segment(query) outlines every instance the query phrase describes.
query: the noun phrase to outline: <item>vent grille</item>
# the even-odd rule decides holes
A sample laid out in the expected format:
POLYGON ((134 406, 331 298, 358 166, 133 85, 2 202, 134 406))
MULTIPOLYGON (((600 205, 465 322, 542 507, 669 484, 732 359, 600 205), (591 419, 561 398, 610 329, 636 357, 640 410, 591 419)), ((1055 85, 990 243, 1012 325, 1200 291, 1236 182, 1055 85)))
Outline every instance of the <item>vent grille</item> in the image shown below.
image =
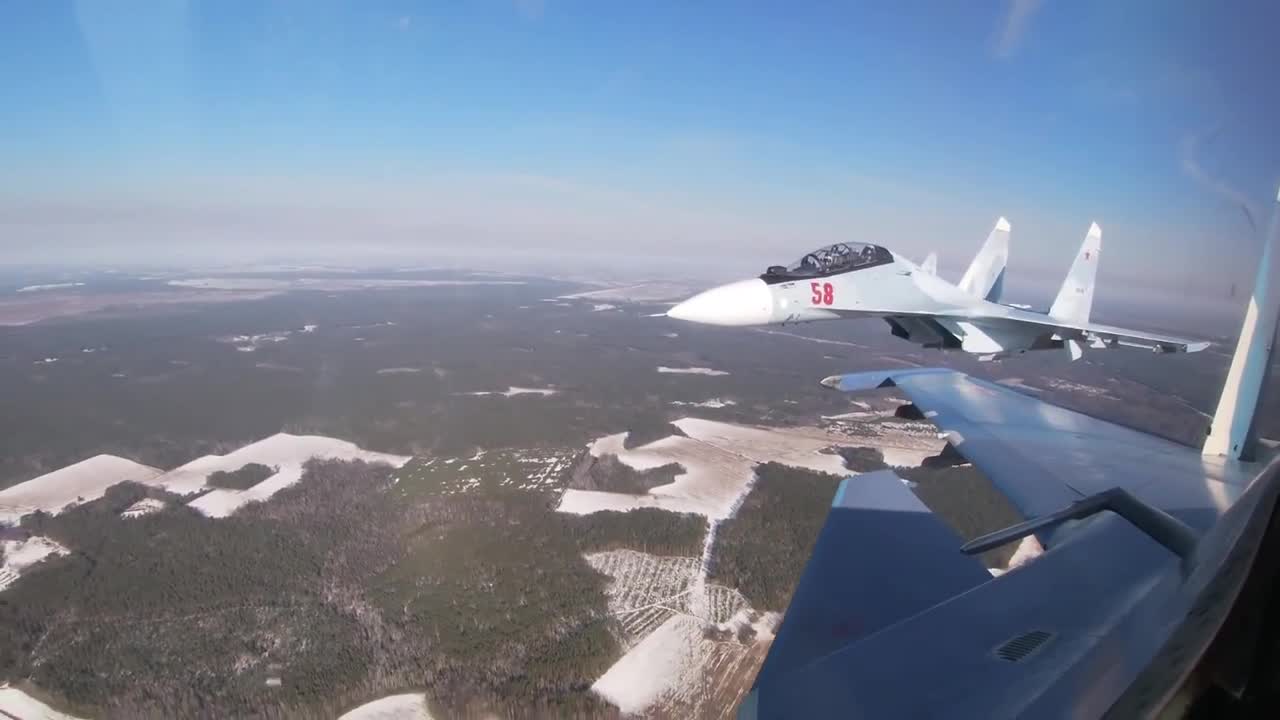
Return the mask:
POLYGON ((1053 633, 1041 630, 1035 630, 1022 633, 1006 641, 994 651, 996 657, 1009 662, 1019 662, 1031 655, 1052 639, 1053 633))

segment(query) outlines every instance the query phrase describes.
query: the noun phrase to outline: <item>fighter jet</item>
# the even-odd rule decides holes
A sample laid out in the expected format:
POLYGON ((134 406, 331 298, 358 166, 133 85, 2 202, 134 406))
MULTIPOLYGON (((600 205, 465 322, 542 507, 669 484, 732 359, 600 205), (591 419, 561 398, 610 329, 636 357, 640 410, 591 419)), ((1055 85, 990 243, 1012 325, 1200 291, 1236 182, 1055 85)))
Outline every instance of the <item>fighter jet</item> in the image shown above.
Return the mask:
POLYGON ((948 368, 912 368, 836 375, 820 381, 836 391, 862 391, 892 387, 942 432, 953 455, 978 467, 1025 520, 966 543, 889 469, 849 477, 840 484, 822 530, 751 691, 739 707, 739 720, 786 718, 1179 718, 1209 695, 1221 706, 1192 716, 1273 717, 1280 698, 1280 656, 1276 653, 1280 586, 1280 462, 1257 436, 1256 410, 1270 370, 1280 308, 1279 201, 1278 197, 1234 355, 1202 448, 1195 448, 1068 410, 948 368), (1034 536, 1043 553, 1001 574, 989 572, 976 554, 1034 536))
POLYGON ((952 284, 938 275, 933 254, 919 265, 877 244, 838 243, 810 252, 789 266, 772 266, 757 278, 735 282, 708 290, 672 307, 665 315, 681 320, 723 326, 751 326, 879 316, 889 325, 893 335, 928 348, 959 349, 987 361, 1033 350, 1067 351, 1073 360, 1082 357, 1084 347, 1103 348, 1121 345, 1148 348, 1156 352, 1195 352, 1207 347, 1209 343, 1090 322, 1102 230, 1093 223, 1054 302, 1045 314, 1029 310, 1027 306, 1001 303, 1011 224, 1001 216, 959 284, 952 284))

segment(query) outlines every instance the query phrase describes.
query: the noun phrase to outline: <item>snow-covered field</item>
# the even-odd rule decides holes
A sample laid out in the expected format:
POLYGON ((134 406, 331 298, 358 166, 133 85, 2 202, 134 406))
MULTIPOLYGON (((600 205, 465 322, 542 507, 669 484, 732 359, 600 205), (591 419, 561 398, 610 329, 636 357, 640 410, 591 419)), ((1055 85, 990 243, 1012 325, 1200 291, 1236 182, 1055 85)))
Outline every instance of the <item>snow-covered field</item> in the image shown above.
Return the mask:
POLYGON ((671 401, 670 405, 697 407, 715 409, 736 405, 736 401, 729 399, 725 399, 717 397, 699 402, 671 401))
POLYGON ((74 716, 68 715, 57 711, 17 688, 10 687, 6 682, 0 685, 0 715, 23 720, 79 720, 74 716))
POLYGON ((1092 397, 1110 397, 1108 389, 1054 378, 1050 378, 1045 381, 1052 389, 1067 392, 1081 394, 1092 397))
POLYGON ((66 548, 48 538, 41 536, 33 536, 21 541, 4 541, 0 545, 3 549, 3 564, 0 564, 0 592, 18 579, 24 570, 51 555, 63 555, 69 553, 66 548))
POLYGON ((382 368, 377 370, 376 374, 382 375, 401 374, 415 374, 421 372, 421 368, 411 367, 394 367, 390 368, 382 368))
POLYGON ((102 454, 18 484, 0 491, 0 522, 15 524, 21 516, 40 510, 55 514, 73 505, 98 498, 111 486, 124 481, 147 483, 162 472, 158 469, 115 456, 102 454))
POLYGON ((721 376, 728 375, 728 372, 704 367, 698 367, 676 368, 664 366, 658 366, 656 372, 667 374, 692 374, 712 376, 721 376))
POLYGON ((211 517, 222 517, 228 515, 247 502, 264 500, 281 489, 298 481, 302 474, 302 465, 311 458, 384 462, 398 468, 408 461, 409 457, 363 450, 350 442, 322 436, 301 436, 279 433, 224 455, 207 455, 158 476, 147 482, 179 494, 192 493, 205 488, 208 475, 216 471, 234 471, 249 463, 257 463, 279 468, 278 472, 247 490, 215 489, 192 502, 190 506, 211 517))
POLYGON ((505 391, 477 391, 473 392, 459 393, 463 395, 478 396, 501 395, 507 397, 526 394, 534 394, 542 396, 548 396, 556 394, 558 390, 551 388, 529 388, 523 387, 511 386, 505 391))
POLYGON ((135 503, 120 513, 121 517, 128 518, 138 517, 156 512, 164 508, 166 504, 161 500, 150 498, 145 498, 135 503))
POLYGON ((18 288, 15 292, 22 293, 44 291, 51 290, 66 289, 84 286, 84 282, 68 282, 66 283, 57 283, 30 285, 18 288))
POLYGON ((338 720, 432 720, 424 694, 418 693, 406 693, 382 698, 364 704, 340 716, 338 720))
POLYGON ((671 436, 631 449, 624 448, 626 433, 604 436, 588 446, 592 456, 615 455, 623 463, 637 470, 650 469, 677 462, 686 470, 668 484, 656 487, 643 494, 631 494, 570 489, 562 497, 558 510, 578 514, 610 510, 624 511, 641 507, 654 507, 679 512, 694 512, 715 521, 729 517, 754 478, 754 464, 773 461, 822 472, 844 475, 848 473, 840 456, 822 451, 848 438, 817 428, 760 428, 693 418, 684 418, 673 422, 689 437, 671 436))

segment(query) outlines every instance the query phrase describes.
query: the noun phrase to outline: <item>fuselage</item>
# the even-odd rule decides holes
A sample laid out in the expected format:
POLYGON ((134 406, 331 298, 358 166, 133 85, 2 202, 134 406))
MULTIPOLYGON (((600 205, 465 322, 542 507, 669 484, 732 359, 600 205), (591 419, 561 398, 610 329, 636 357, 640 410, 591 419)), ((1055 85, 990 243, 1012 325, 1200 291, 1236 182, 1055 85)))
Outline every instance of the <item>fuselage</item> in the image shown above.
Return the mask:
POLYGON ((867 317, 884 317, 894 335, 925 347, 944 349, 961 349, 980 355, 998 356, 1033 349, 1060 347, 1045 330, 990 323, 1011 311, 1009 307, 974 296, 896 253, 877 247, 878 253, 861 264, 847 263, 830 270, 796 267, 787 270, 776 266, 760 276, 712 288, 674 306, 667 312, 668 317, 699 323, 724 326, 757 326, 867 317))

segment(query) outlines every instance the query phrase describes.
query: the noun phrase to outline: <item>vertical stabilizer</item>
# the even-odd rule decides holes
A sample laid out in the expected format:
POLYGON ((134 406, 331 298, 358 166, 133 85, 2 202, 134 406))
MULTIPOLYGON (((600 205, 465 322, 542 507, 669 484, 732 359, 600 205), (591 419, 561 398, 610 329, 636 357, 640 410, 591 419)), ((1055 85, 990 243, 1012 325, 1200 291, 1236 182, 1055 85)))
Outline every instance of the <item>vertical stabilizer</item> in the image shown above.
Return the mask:
POLYGON ((1273 247, 1280 229, 1280 193, 1264 238, 1253 292, 1248 304, 1240 335, 1219 402, 1211 423, 1203 454, 1246 460, 1253 460, 1256 441, 1254 419, 1261 393, 1269 373, 1280 305, 1280 294, 1273 285, 1275 275, 1272 266, 1276 259, 1273 247))
POLYGON ((937 256, 935 252, 930 252, 926 257, 920 266, 922 271, 930 275, 937 275, 937 256))
POLYGON ((1000 217, 980 250, 966 271, 959 284, 960 288, 974 296, 994 302, 999 301, 1003 286, 1003 277, 1008 258, 1010 225, 1006 218, 1000 217))
POLYGON ((1093 300, 1101 241, 1101 230, 1095 221, 1091 226, 1073 262, 1061 288, 1049 311, 1049 315, 1056 319, 1077 323, 1088 323, 1093 300))

